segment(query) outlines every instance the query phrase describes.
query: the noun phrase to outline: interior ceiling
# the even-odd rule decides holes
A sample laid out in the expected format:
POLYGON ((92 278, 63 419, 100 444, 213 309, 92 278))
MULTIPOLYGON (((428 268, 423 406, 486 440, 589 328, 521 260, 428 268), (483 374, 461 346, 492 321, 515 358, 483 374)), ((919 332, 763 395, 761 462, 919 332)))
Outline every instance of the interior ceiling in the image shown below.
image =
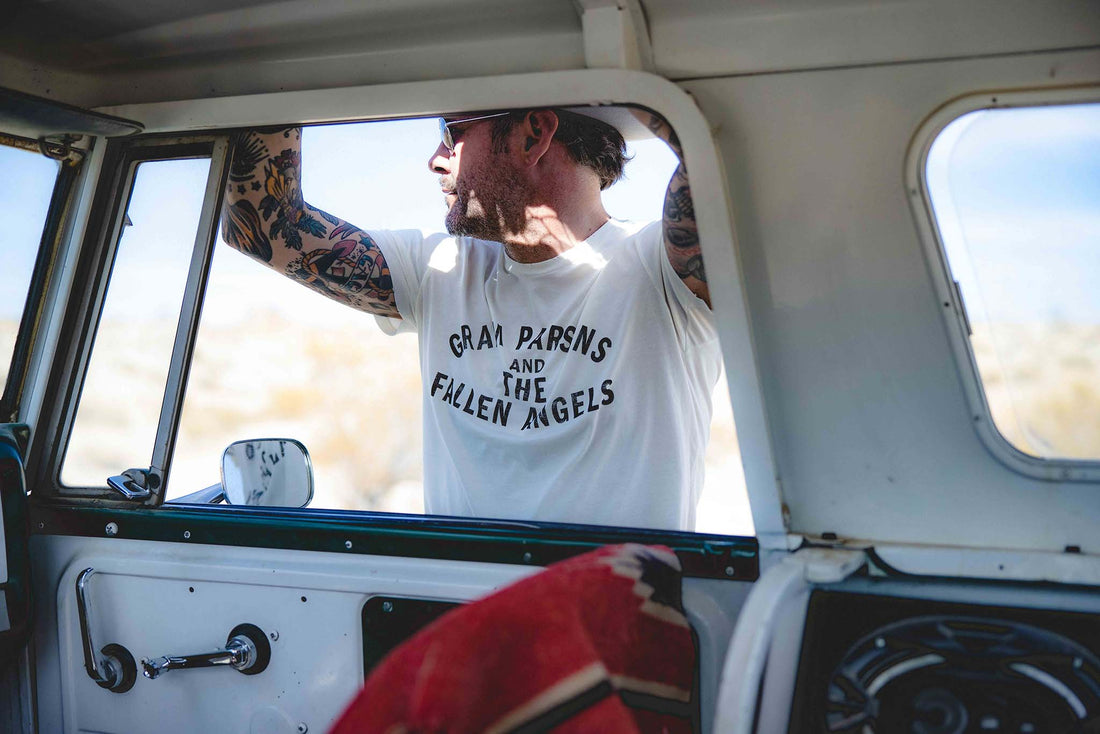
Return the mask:
POLYGON ((9 16, 11 32, 4 35, 11 37, 35 36, 34 29, 49 30, 51 36, 63 42, 78 40, 96 40, 126 33, 157 25, 231 9, 236 9, 265 4, 270 0, 189 0, 185 2, 175 2, 171 0, 146 0, 142 2, 126 0, 15 0, 13 11, 9 16))
POLYGON ((284 0, 276 3, 269 0, 17 0, 0 32, 0 48, 14 57, 70 71, 107 71, 184 63, 200 54, 253 56, 258 52, 286 52, 296 47, 313 49, 312 53, 325 53, 327 49, 401 43, 422 48, 460 38, 480 38, 560 28, 580 33, 580 18, 571 0, 479 0, 470 3, 451 0, 284 0))
MULTIPOLYGON (((613 0, 9 0, 0 0, 0 86, 84 107, 234 95, 585 68, 586 62, 580 5, 613 0)), ((1088 47, 1100 45, 1100 3, 1075 0, 801 0, 638 0, 646 16, 656 73, 676 81, 704 77, 1088 47)))

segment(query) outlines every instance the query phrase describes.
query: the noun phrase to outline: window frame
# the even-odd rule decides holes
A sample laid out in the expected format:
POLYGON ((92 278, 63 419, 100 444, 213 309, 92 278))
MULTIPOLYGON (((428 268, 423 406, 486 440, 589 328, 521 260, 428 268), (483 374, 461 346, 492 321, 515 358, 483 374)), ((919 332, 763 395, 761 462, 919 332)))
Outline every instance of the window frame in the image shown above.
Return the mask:
MULTIPOLYGON (((36 256, 16 335, 16 340, 6 380, 0 387, 0 423, 17 422, 23 395, 26 389, 31 350, 42 322, 45 295, 55 272, 60 242, 70 218, 76 184, 80 177, 85 155, 83 150, 69 148, 66 152, 48 156, 59 164, 45 218, 43 222, 36 256)), ((42 144, 38 141, 0 132, 0 145, 42 155, 42 144)))
POLYGON ((1026 476, 1049 481, 1074 482, 1094 482, 1100 480, 1100 460, 1038 457, 1025 453, 1008 441, 994 423, 970 340, 970 327, 964 304, 956 287, 932 204, 927 178, 928 157, 934 142, 946 127, 966 114, 980 110, 1003 109, 1095 103, 1100 102, 1100 87, 1083 86, 1079 87, 1038 90, 985 91, 963 96, 950 101, 933 112, 916 130, 908 151, 905 166, 906 191, 949 340, 957 365, 971 419, 978 436, 991 455, 1009 469, 1026 476))
MULTIPOLYGON (((143 162, 206 157, 211 161, 194 245, 189 266, 149 468, 158 486, 142 504, 154 507, 161 503, 163 479, 168 473, 205 286, 217 230, 217 218, 227 170, 228 135, 215 133, 202 135, 139 135, 119 141, 108 141, 81 250, 75 267, 74 284, 59 338, 61 347, 44 401, 50 411, 40 418, 42 455, 36 484, 49 496, 71 499, 123 500, 105 484, 96 487, 63 485, 60 477, 109 286, 138 167, 143 162)), ((119 473, 131 467, 118 467, 119 473)))
MULTIPOLYGON (((691 176, 697 220, 709 277, 756 536, 763 547, 787 548, 787 537, 780 492, 745 295, 725 176, 709 125, 689 95, 667 79, 640 72, 619 70, 581 70, 337 89, 288 92, 176 102, 129 105, 99 110, 142 120, 149 134, 123 144, 132 147, 162 137, 178 140, 188 137, 225 143, 227 131, 276 125, 360 122, 457 114, 489 109, 606 104, 629 105, 649 109, 663 116, 677 132, 691 176)), ((64 334, 83 341, 72 349, 61 384, 69 386, 62 401, 55 394, 49 404, 62 406, 47 423, 46 450, 54 452, 43 477, 53 494, 70 498, 120 499, 108 490, 60 487, 60 461, 71 425, 73 397, 87 365, 91 330, 101 307, 105 282, 104 262, 117 244, 119 222, 129 191, 120 192, 122 144, 111 142, 92 213, 94 234, 85 239, 80 282, 92 291, 67 322, 64 334)), ((169 394, 181 396, 186 377, 186 364, 180 372, 181 381, 166 391, 157 448, 171 450, 183 400, 173 402, 171 426, 162 425, 169 412, 169 394)), ((177 332, 177 351, 190 357, 201 299, 197 299, 184 344, 177 332)), ((203 267, 208 268, 215 233, 212 229, 203 267)), ((211 165, 224 177, 226 164, 223 155, 211 165)), ((157 507, 163 502, 157 493, 144 504, 157 507)), ((473 525, 493 522, 473 519, 473 525)), ((373 513, 355 512, 365 518, 373 513)))

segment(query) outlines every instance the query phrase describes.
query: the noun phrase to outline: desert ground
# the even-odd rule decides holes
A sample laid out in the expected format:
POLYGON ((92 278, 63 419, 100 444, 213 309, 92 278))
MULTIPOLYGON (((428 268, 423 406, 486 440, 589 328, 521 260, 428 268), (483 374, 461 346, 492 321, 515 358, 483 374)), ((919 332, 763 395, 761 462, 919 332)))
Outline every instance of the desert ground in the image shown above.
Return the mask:
MULTIPOLYGON (((169 496, 179 496, 219 481, 220 455, 228 443, 243 438, 286 436, 302 440, 311 453, 316 480, 314 507, 422 513, 420 383, 414 335, 385 336, 371 321, 337 306, 302 325, 273 310, 242 314, 240 319, 203 324, 188 387, 186 404, 170 478, 169 496)), ((1084 458, 1100 456, 1100 326, 1002 325, 976 332, 973 342, 996 424, 1007 439, 1023 451, 1038 455, 1084 458)), ((104 324, 80 407, 78 421, 61 476, 66 483, 96 485, 125 468, 148 465, 163 388, 164 366, 134 357, 134 345, 171 344, 173 324, 151 322, 104 324)), ((716 388, 705 488, 699 506, 699 531, 749 535, 753 533, 735 431, 724 376, 716 388)), ((0 354, 10 354, 16 324, 0 323, 0 354)))

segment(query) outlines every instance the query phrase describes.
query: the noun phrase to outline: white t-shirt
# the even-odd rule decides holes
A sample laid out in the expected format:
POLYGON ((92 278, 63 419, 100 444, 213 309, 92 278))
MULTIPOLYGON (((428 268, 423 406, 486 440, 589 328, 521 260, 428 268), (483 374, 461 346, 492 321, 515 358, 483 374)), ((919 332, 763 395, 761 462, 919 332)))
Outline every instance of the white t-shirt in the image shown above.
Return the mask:
POLYGON ((386 332, 414 330, 418 332, 423 389, 425 506, 430 514, 553 521, 670 529, 693 529, 711 417, 711 394, 722 365, 712 314, 674 272, 665 253, 660 222, 641 228, 612 219, 581 244, 552 259, 528 265, 512 260, 498 243, 411 230, 372 233, 390 268, 400 319, 377 318, 386 332))

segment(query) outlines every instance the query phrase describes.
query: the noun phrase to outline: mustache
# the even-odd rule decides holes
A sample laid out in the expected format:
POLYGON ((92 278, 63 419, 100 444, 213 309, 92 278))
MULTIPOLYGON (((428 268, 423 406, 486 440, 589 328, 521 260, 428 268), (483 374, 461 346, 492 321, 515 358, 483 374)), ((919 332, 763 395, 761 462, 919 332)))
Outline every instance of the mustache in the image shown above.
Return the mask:
POLYGON ((453 176, 440 176, 439 181, 440 187, 443 191, 452 192, 456 191, 456 182, 453 176))

